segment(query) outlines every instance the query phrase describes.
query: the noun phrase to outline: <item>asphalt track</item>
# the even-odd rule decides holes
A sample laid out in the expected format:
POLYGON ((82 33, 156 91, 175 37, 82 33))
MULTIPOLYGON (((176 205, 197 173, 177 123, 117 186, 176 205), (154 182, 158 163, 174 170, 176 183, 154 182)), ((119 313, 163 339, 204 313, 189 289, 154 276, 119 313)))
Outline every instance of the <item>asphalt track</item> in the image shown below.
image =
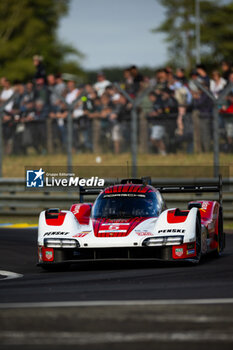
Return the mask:
POLYGON ((204 258, 198 266, 192 266, 181 264, 169 264, 154 262, 139 262, 83 263, 72 266, 69 270, 60 272, 46 272, 36 266, 36 229, 9 229, 0 229, 0 349, 65 349, 109 349, 164 349, 173 348, 206 349, 209 345, 213 349, 233 349, 233 235, 228 233, 226 248, 222 257, 215 259, 211 256, 204 258))

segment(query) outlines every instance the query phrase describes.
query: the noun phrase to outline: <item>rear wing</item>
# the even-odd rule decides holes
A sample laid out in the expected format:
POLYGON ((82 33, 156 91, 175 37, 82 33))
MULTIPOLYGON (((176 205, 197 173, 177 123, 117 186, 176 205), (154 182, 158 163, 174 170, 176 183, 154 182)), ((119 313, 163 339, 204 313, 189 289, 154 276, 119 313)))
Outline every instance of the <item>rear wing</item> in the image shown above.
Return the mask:
POLYGON ((222 180, 219 179, 219 182, 215 184, 217 185, 212 184, 208 184, 196 185, 198 184, 190 185, 167 185, 155 186, 157 190, 161 193, 211 193, 218 193, 219 195, 219 202, 222 207, 222 180))
MULTIPOLYGON (((200 184, 195 183, 191 184, 188 183, 183 185, 179 184, 178 185, 174 184, 156 184, 156 179, 150 180, 152 178, 146 177, 139 179, 121 179, 120 184, 145 184, 143 185, 151 184, 161 193, 219 193, 219 202, 222 206, 222 176, 220 175, 218 179, 212 179, 208 182, 204 182, 200 184)), ((119 184, 119 181, 113 181, 108 183, 108 186, 102 187, 79 187, 80 203, 82 203, 84 199, 84 196, 91 196, 98 195, 107 187, 115 184, 119 184)))

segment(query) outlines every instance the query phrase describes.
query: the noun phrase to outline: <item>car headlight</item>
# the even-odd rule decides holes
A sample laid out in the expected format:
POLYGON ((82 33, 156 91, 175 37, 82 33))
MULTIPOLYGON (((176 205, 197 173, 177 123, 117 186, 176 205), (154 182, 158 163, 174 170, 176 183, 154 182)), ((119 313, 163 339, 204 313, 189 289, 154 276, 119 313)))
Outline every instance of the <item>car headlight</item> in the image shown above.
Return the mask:
POLYGON ((177 245, 181 245, 183 242, 183 237, 185 236, 165 236, 161 237, 155 237, 147 238, 143 241, 143 245, 148 246, 162 246, 177 245))
POLYGON ((58 238, 60 239, 54 238, 48 238, 44 240, 44 246, 50 248, 76 248, 80 246, 78 241, 74 239, 68 239, 58 238))

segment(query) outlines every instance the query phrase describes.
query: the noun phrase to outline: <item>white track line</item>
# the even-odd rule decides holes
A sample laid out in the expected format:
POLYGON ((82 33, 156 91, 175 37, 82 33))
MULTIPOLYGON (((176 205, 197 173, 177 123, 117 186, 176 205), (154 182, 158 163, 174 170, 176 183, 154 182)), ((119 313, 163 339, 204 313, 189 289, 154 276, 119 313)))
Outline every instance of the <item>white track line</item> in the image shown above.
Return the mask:
POLYGON ((0 279, 0 281, 3 280, 5 281, 6 280, 20 278, 24 276, 21 274, 16 273, 8 271, 2 270, 0 270, 0 276, 4 276, 4 278, 2 279, 0 279))
POLYGON ((27 302, 11 303, 0 303, 0 309, 15 308, 36 308, 73 307, 92 307, 115 306, 135 306, 168 305, 192 305, 215 304, 233 304, 233 298, 228 298, 222 299, 215 298, 217 299, 190 299, 182 300, 178 299, 166 300, 134 300, 122 301, 118 300, 108 301, 72 301, 50 302, 31 302, 25 303, 27 302))
POLYGON ((134 333, 112 332, 102 332, 98 333, 84 332, 45 332, 37 331, 39 332, 15 331, 0 331, 1 345, 75 345, 80 345, 108 343, 125 343, 153 341, 168 342, 194 342, 198 343, 203 341, 208 342, 225 342, 223 341, 233 342, 233 335, 231 332, 211 331, 189 331, 181 332, 183 331, 159 332, 142 332, 134 333))

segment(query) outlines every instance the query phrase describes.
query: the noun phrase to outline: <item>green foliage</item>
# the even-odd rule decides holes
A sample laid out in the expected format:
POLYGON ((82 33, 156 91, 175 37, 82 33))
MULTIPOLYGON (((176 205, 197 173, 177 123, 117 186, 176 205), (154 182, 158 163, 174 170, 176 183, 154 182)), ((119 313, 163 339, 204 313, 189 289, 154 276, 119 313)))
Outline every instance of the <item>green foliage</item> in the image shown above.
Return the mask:
MULTIPOLYGON (((154 32, 161 32, 166 34, 166 40, 168 44, 168 48, 170 59, 173 64, 185 66, 189 71, 195 62, 195 0, 159 0, 160 4, 165 7, 165 19, 161 25, 152 30, 154 32)), ((201 35, 201 53, 205 60, 211 63, 218 63, 223 59, 232 60, 233 52, 233 41, 232 43, 233 31, 232 21, 233 15, 233 1, 220 0, 216 1, 204 0, 200 0, 200 13, 201 35)))
POLYGON ((55 72, 59 71, 68 54, 72 54, 79 58, 83 57, 79 52, 71 46, 60 43, 56 37, 56 33, 60 18, 68 13, 69 0, 1 0, 0 6, 0 76, 6 76, 10 79, 27 79, 33 77, 34 68, 32 60, 33 55, 38 54, 43 56, 46 66, 48 72, 55 72))

